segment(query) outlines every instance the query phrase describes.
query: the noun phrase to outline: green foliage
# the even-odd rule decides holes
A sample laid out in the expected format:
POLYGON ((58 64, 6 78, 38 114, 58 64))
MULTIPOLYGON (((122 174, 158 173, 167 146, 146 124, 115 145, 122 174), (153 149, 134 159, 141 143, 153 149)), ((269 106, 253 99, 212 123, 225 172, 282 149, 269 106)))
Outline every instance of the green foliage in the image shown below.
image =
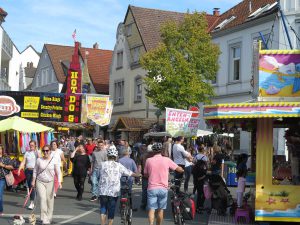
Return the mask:
POLYGON ((163 110, 167 107, 176 108, 187 108, 192 105, 196 105, 200 102, 209 103, 211 98, 214 94, 213 88, 208 81, 215 79, 218 68, 218 59, 220 52, 218 46, 212 43, 207 27, 207 22, 204 13, 186 14, 183 22, 179 24, 173 21, 165 23, 161 28, 162 43, 156 48, 147 52, 141 59, 141 65, 148 71, 148 75, 144 79, 146 86, 146 95, 159 109, 163 110))

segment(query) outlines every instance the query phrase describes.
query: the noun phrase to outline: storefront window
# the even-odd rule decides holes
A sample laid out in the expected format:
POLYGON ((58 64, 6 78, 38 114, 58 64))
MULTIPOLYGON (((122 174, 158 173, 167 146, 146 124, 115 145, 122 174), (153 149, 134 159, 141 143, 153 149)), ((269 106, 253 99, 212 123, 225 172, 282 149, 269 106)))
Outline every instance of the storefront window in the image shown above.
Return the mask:
POLYGON ((273 185, 300 185, 300 136, 299 129, 294 125, 290 124, 290 125, 286 124, 286 127, 276 128, 273 129, 274 137, 273 146, 273 185))

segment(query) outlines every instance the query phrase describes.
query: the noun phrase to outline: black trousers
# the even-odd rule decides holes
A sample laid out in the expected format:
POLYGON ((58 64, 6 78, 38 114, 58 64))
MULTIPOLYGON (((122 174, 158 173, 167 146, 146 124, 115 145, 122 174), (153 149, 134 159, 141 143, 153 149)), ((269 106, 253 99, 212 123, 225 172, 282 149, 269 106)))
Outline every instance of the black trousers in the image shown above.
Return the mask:
POLYGON ((77 193, 77 197, 82 197, 83 191, 84 193, 84 185, 86 177, 87 176, 73 175, 74 183, 76 189, 78 194, 77 193))
POLYGON ((204 204, 205 198, 203 189, 204 183, 204 179, 202 180, 199 181, 199 179, 196 183, 197 197, 196 208, 202 208, 204 204))

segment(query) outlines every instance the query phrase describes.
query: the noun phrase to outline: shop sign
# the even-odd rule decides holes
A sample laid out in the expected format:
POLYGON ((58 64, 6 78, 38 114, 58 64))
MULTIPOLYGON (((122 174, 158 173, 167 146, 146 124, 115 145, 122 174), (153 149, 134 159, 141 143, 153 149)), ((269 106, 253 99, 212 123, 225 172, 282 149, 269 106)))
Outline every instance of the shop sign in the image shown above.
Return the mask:
POLYGON ((1 95, 0 98, 0 116, 9 116, 13 114, 18 113, 20 111, 20 107, 13 98, 9 97, 10 96, 5 96, 1 95))
POLYGON ((77 94, 78 95, 74 94, 70 95, 66 94, 65 97, 64 115, 63 122, 78 123, 80 123, 81 119, 81 95, 77 94))
POLYGON ((63 118, 63 122, 78 123, 82 122, 81 121, 81 78, 82 80, 81 68, 79 60, 78 49, 79 51, 79 43, 75 41, 74 55, 73 53, 72 60, 69 70, 68 69, 67 84, 67 88, 65 98, 65 103, 64 108, 65 114, 63 118))
POLYGON ((81 95, 71 97, 60 93, 48 93, 28 92, 24 92, 4 91, 0 93, 0 119, 8 116, 15 115, 32 120, 39 121, 46 121, 65 122, 64 118, 66 118, 71 122, 80 122, 80 118, 81 102, 81 95), (75 102, 75 105, 65 105, 70 102, 73 103, 75 102), (69 112, 74 112, 70 117, 69 112), (66 98, 69 101, 65 101, 66 98))
POLYGON ((261 50, 259 56, 259 65, 258 88, 258 96, 260 97, 272 99, 279 99, 281 101, 285 99, 289 101, 292 100, 289 98, 300 97, 300 50, 261 50))
POLYGON ((178 136, 182 136, 189 137, 196 136, 199 124, 199 120, 197 119, 193 119, 192 117, 193 111, 177 109, 170 108, 166 108, 166 132, 167 132, 174 137, 178 136))

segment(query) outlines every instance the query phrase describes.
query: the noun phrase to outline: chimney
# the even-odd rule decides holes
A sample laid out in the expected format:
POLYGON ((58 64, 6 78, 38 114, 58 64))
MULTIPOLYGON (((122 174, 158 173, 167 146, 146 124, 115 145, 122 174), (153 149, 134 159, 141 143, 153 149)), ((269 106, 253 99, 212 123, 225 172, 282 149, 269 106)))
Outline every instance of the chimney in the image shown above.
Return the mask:
POLYGON ((220 12, 219 9, 221 8, 214 8, 213 13, 214 16, 220 16, 220 12))
POLYGON ((33 68, 33 62, 30 62, 30 68, 33 68))
POLYGON ((249 13, 253 12, 252 11, 252 3, 253 2, 249 1, 249 13))
POLYGON ((99 44, 96 42, 97 43, 93 44, 93 49, 99 49, 99 44))
POLYGON ((30 66, 30 62, 27 62, 27 68, 31 67, 30 66))

